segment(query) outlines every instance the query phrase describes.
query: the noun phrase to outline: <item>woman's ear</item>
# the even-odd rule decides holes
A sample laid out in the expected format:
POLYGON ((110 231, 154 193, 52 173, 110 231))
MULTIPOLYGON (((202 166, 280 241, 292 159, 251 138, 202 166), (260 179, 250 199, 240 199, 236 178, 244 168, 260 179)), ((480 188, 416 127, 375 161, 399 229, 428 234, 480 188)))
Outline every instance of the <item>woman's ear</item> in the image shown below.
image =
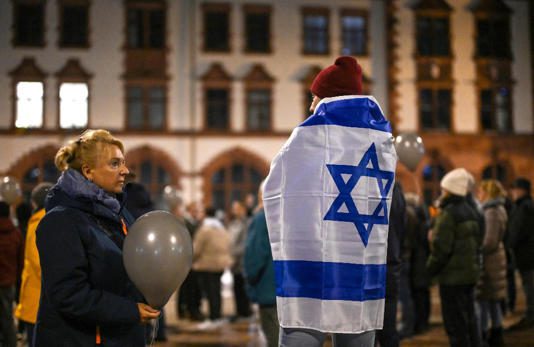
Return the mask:
POLYGON ((94 180, 93 179, 93 175, 92 171, 93 171, 87 164, 83 164, 81 168, 82 175, 87 179, 90 181, 94 180))

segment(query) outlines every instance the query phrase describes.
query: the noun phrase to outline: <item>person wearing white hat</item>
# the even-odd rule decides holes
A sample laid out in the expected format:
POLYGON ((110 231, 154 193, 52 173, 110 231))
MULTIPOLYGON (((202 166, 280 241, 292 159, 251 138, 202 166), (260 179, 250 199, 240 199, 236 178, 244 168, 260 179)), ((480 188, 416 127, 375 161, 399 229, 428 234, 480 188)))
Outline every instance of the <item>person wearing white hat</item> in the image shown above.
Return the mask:
POLYGON ((451 171, 444 176, 440 184, 442 191, 440 206, 441 212, 437 217, 435 221, 431 246, 431 253, 427 263, 427 269, 430 275, 436 278, 439 285, 443 319, 446 331, 449 337, 450 346, 475 347, 480 346, 480 337, 475 309, 475 288, 479 275, 478 250, 482 241, 480 235, 477 213, 469 204, 466 198, 473 184, 473 176, 462 167, 451 171))

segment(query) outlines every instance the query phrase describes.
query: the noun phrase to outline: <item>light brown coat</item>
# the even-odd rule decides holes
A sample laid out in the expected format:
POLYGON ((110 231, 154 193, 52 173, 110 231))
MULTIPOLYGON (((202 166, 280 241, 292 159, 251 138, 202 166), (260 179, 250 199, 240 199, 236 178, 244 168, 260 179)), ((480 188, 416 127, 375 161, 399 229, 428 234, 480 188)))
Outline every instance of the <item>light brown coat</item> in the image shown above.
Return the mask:
POLYGON ((500 300, 505 298, 506 294, 506 256, 503 241, 507 223, 507 215, 505 210, 503 204, 493 200, 484 205, 485 227, 485 233, 482 247, 483 261, 483 271, 478 286, 478 300, 500 300))
POLYGON ((203 224, 195 235, 193 245, 194 256, 193 259, 193 269, 197 271, 216 272, 221 272, 232 265, 231 246, 231 242, 229 233, 221 227, 211 224, 203 224))

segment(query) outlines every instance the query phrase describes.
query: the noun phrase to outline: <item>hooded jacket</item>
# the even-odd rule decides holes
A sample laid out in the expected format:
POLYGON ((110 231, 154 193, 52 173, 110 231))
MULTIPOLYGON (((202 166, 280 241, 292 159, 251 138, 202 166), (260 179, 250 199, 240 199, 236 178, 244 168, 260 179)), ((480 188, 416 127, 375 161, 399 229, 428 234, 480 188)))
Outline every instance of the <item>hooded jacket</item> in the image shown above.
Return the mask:
POLYGON ((39 261, 39 256, 36 244, 36 230, 39 223, 45 214, 45 209, 42 208, 33 214, 29 220, 25 242, 24 257, 24 265, 21 282, 20 297, 15 313, 16 317, 26 322, 35 324, 39 305, 41 285, 41 269, 39 261))
POLYGON ((132 222, 132 218, 117 199, 107 194, 99 187, 85 179, 80 173, 74 170, 66 170, 49 193, 45 205, 47 212, 37 228, 37 243, 42 271, 42 286, 39 310, 34 339, 36 347, 45 346, 95 346, 99 341, 101 346, 144 346, 144 328, 140 323, 137 302, 144 302, 142 296, 127 276, 122 259, 122 249, 124 238, 121 219, 127 226, 132 222))

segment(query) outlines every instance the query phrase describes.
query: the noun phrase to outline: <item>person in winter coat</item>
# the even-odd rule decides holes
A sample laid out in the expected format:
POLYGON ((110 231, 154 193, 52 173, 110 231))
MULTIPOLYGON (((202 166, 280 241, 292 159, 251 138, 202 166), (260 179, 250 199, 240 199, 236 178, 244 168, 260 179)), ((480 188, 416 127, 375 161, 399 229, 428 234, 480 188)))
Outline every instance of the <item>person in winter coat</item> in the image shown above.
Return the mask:
POLYGON ((507 223, 507 215, 504 206, 506 192, 500 183, 495 180, 485 180, 481 182, 478 190, 479 200, 481 201, 485 219, 485 228, 484 237, 482 245, 483 265, 481 276, 478 286, 478 293, 477 297, 480 308, 482 333, 483 338, 488 341, 490 347, 504 345, 503 334, 501 302, 506 296, 506 256, 503 241, 507 223), (491 331, 489 331, 490 325, 491 318, 491 331))
POLYGON ((526 299, 527 306, 525 316, 517 323, 510 327, 511 330, 520 330, 534 327, 534 203, 531 196, 531 185, 530 181, 524 178, 518 178, 514 181, 511 193, 514 204, 509 218, 508 229, 509 234, 507 239, 515 260, 515 265, 521 276, 522 284, 526 299))
POLYGON ((13 319, 13 304, 15 300, 15 285, 22 271, 23 263, 23 242, 22 235, 19 229, 15 227, 10 217, 10 207, 5 201, 0 201, 0 338, 3 338, 3 346, 8 347, 16 347, 17 341, 16 336, 16 332, 13 319))
MULTIPOLYGON (((401 276, 401 289, 404 281, 404 285, 409 287, 413 304, 413 313, 409 312, 406 313, 408 320, 413 314, 413 333, 417 334, 427 330, 429 326, 430 308, 430 280, 426 268, 426 263, 428 259, 430 251, 428 243, 428 217, 425 212, 424 206, 421 205, 419 196, 413 193, 405 193, 406 205, 406 231, 403 243, 403 273, 407 278, 401 276)), ((409 321, 405 323, 405 309, 403 306, 402 311, 404 328, 411 326, 409 321)), ((406 331, 400 331, 404 336, 408 335, 406 331)), ((401 305, 403 305, 401 294, 401 305)))
POLYGON ((33 339, 33 332, 37 317, 41 288, 41 270, 36 242, 36 230, 39 223, 45 214, 44 204, 46 196, 53 184, 48 182, 39 183, 32 191, 31 196, 31 201, 34 212, 28 222, 24 252, 24 266, 22 274, 22 281, 19 302, 15 312, 16 317, 25 323, 26 334, 28 343, 31 346, 33 339))
POLYGON ((244 269, 250 297, 254 301, 259 304, 259 310, 261 326, 267 341, 268 347, 274 347, 278 346, 279 332, 279 327, 276 303, 276 292, 274 268, 265 214, 263 207, 262 192, 263 183, 258 194, 258 205, 248 228, 244 258, 244 269))
POLYGON ((252 314, 249 299, 245 287, 245 282, 243 274, 243 260, 248 223, 247 215, 247 211, 244 205, 238 201, 234 201, 232 204, 232 219, 228 226, 228 230, 231 238, 231 250, 233 259, 232 272, 234 281, 233 282, 233 289, 236 308, 236 314, 234 319, 249 317, 252 314))
POLYGON ((395 182, 393 189, 389 220, 386 281, 384 319, 383 328, 376 331, 376 341, 383 347, 398 347, 400 342, 400 337, 396 327, 397 308, 397 304, 399 300, 402 263, 401 254, 401 247, 405 231, 406 205, 402 188, 399 182, 395 182))
POLYGON ((427 269, 430 276, 438 278, 443 320, 451 347, 480 347, 480 339, 477 319, 475 313, 475 285, 478 281, 479 273, 478 249, 481 243, 477 212, 472 209, 466 199, 468 192, 470 174, 464 169, 455 169, 445 175, 441 181, 442 195, 440 206, 441 211, 436 219, 431 238, 431 253, 427 263, 427 269))
POLYGON ((206 216, 195 236, 193 243, 193 269, 198 272, 198 277, 201 289, 204 293, 208 300, 209 306, 209 317, 211 321, 202 326, 207 328, 214 324, 218 324, 221 317, 221 277, 225 269, 230 267, 232 263, 230 248, 230 236, 220 221, 215 218, 215 209, 210 207, 206 209, 206 216))
POLYGON ((123 264, 122 249, 128 226, 133 222, 133 218, 123 207, 123 187, 128 170, 124 160, 124 146, 106 130, 87 130, 78 139, 61 148, 56 155, 55 164, 62 173, 57 183, 49 192, 45 205, 47 213, 37 228, 37 244, 42 272, 42 282, 40 304, 34 334, 34 347, 65 346, 125 346, 140 347, 145 345, 143 324, 159 316, 159 312, 144 303, 144 298, 129 278, 123 264))

